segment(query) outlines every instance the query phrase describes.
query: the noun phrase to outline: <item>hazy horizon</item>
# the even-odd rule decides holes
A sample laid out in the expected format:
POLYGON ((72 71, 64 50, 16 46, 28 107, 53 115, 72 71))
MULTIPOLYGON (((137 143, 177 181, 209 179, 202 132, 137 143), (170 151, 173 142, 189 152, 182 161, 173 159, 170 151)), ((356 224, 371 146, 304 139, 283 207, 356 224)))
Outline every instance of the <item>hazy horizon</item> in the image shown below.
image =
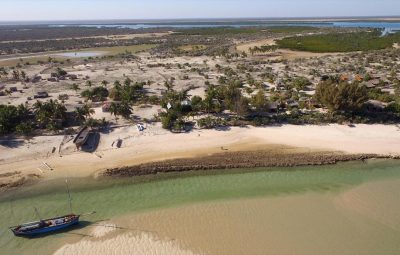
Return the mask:
POLYGON ((255 19, 320 18, 379 17, 388 17, 399 16, 400 1, 394 0, 381 0, 378 5, 374 0, 328 0, 324 1, 310 0, 253 0, 250 4, 248 1, 236 0, 171 0, 167 1, 157 0, 149 0, 145 2, 136 0, 131 1, 125 0, 115 0, 111 3, 106 0, 60 0, 56 1, 48 0, 3 0, 0 16, 0 22, 68 21, 115 20, 158 20, 213 19, 255 19))
POLYGON ((0 25, 50 25, 87 24, 99 25, 102 24, 136 24, 176 23, 219 23, 229 23, 237 21, 246 22, 290 22, 301 21, 313 23, 318 22, 351 21, 355 20, 358 21, 363 21, 392 22, 389 20, 387 21, 383 20, 392 18, 397 20, 392 21, 396 23, 398 18, 400 21, 400 16, 338 16, 332 17, 328 16, 322 17, 278 17, 274 18, 264 17, 254 17, 210 18, 188 18, 154 19, 78 19, 56 20, 0 20, 0 25))

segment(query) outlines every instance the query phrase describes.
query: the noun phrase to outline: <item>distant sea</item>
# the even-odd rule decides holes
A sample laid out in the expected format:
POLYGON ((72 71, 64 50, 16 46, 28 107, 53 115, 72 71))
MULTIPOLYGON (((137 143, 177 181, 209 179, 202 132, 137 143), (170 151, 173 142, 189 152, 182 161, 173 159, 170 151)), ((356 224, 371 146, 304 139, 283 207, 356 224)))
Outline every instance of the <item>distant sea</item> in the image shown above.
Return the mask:
POLYGON ((97 24, 80 23, 72 24, 49 24, 49 26, 56 27, 74 26, 85 27, 94 27, 99 28, 103 27, 110 28, 145 29, 166 28, 180 28, 185 29, 196 28, 231 27, 235 28, 248 27, 269 27, 292 26, 326 27, 362 28, 375 28, 384 30, 387 33, 398 31, 400 31, 400 22, 367 21, 337 21, 333 22, 329 21, 323 22, 320 21, 316 22, 312 22, 296 21, 292 22, 284 21, 239 21, 203 21, 197 22, 193 21, 185 22, 180 21, 172 22, 171 21, 157 22, 124 23, 105 23, 97 24))
POLYGON ((53 27, 68 27, 73 26, 102 28, 100 27, 113 28, 144 29, 169 28, 202 28, 225 27, 232 27, 236 28, 245 27, 266 27, 289 26, 329 27, 365 28, 376 28, 384 30, 384 33, 388 33, 396 31, 400 31, 400 18, 397 20, 389 21, 383 17, 381 20, 368 18, 361 18, 337 19, 327 18, 325 19, 297 19, 286 19, 282 20, 276 19, 196 19, 178 20, 120 20, 76 21, 60 21, 26 22, 0 22, 0 26, 3 25, 43 25, 53 27))

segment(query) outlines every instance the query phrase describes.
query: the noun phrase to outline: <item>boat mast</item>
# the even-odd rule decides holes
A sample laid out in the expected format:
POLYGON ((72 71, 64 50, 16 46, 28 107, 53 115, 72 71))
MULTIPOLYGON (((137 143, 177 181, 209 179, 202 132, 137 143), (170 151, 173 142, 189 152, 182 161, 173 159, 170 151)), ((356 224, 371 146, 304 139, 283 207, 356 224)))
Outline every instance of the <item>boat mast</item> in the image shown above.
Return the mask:
POLYGON ((34 208, 35 212, 40 221, 42 221, 42 219, 37 208, 35 206, 34 208))
POLYGON ((68 180, 66 180, 66 187, 68 195, 69 205, 71 215, 72 213, 72 199, 70 193, 70 192, 68 184, 68 180))

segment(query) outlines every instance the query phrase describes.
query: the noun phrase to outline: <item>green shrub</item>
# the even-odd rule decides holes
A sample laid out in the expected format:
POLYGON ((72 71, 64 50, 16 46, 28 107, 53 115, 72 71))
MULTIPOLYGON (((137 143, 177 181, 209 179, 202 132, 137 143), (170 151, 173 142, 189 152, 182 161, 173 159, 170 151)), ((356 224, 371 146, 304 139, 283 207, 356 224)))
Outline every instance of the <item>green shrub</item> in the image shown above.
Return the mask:
POLYGON ((281 48, 286 48, 295 50, 315 52, 342 52, 363 51, 384 49, 392 47, 393 43, 400 42, 400 33, 385 36, 381 36, 380 30, 376 30, 373 32, 343 33, 337 33, 318 35, 302 36, 290 37, 277 41, 277 45, 281 48))

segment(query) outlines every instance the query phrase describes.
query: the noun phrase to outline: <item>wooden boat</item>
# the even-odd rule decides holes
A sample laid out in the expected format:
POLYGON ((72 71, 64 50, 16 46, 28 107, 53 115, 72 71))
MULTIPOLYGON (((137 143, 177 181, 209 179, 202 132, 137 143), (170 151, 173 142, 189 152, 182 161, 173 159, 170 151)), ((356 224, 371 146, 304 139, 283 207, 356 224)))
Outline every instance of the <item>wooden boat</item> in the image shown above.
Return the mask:
POLYGON ((22 224, 18 226, 15 226, 10 228, 16 237, 17 236, 33 237, 35 236, 49 233, 65 229, 74 225, 78 224, 79 222, 80 215, 70 214, 68 215, 62 216, 54 218, 43 220, 27 223, 22 224))
MULTIPOLYGON (((38 221, 30 222, 21 224, 21 225, 10 227, 11 231, 13 232, 15 236, 26 237, 34 237, 40 235, 47 234, 66 229, 71 227, 79 223, 79 218, 84 215, 77 215, 72 212, 72 205, 71 200, 72 202, 71 196, 69 190, 68 183, 66 180, 66 186, 68 194, 69 201, 69 205, 71 213, 63 216, 60 216, 43 220, 41 219, 38 221)), ((36 213, 40 219, 40 217, 37 209, 35 208, 36 213)), ((93 212, 85 215, 90 215, 96 212, 93 212)))
POLYGON ((78 148, 85 144, 89 136, 90 130, 90 128, 86 126, 84 126, 78 133, 74 139, 73 142, 78 148))

